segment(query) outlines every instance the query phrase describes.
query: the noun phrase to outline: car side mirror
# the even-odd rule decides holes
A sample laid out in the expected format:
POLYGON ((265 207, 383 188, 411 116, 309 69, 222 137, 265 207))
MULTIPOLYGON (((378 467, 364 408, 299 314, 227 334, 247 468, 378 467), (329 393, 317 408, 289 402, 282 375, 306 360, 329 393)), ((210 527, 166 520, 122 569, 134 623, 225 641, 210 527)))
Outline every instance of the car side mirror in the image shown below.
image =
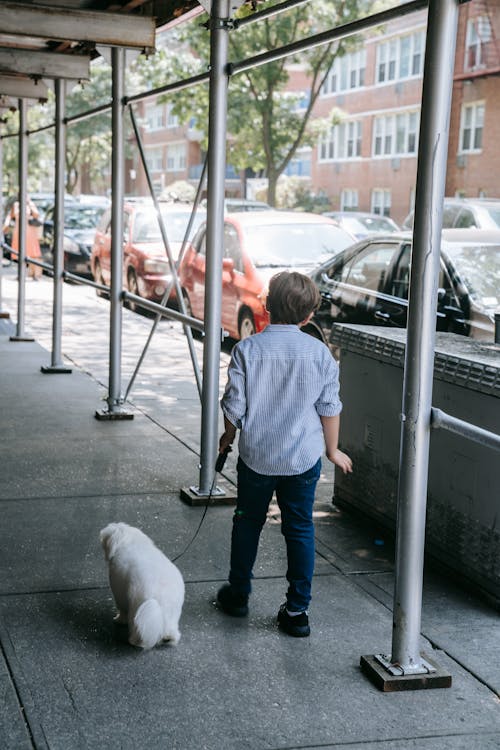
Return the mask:
POLYGON ((438 288, 438 294, 437 298, 438 300, 438 304, 442 304, 445 302, 447 293, 445 289, 443 288, 438 288))

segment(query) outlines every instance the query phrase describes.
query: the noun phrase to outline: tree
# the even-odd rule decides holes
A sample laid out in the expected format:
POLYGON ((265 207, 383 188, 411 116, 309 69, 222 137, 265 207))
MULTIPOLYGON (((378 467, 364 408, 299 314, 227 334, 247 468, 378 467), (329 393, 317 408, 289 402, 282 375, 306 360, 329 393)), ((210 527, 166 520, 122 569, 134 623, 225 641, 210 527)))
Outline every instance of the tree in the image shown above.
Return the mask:
MULTIPOLYGON (((107 187, 107 176, 110 172, 111 140, 111 115, 110 111, 68 124, 67 131, 66 164, 66 191, 72 193, 77 185, 80 175, 85 172, 94 191, 103 190, 107 187)), ((110 103, 112 94, 111 79, 111 67, 101 59, 92 64, 90 81, 76 85, 66 98, 66 116, 70 118, 104 104, 110 103)))
MULTIPOLYGON (((91 183, 105 190, 111 152, 111 113, 103 113, 83 120, 68 124, 67 131, 65 160, 66 174, 66 192, 73 193, 82 170, 88 174, 91 183)), ((47 127, 54 124, 55 116, 55 100, 53 92, 49 91, 48 101, 42 105, 33 105, 28 107, 27 122, 29 132, 43 128, 48 128, 31 134, 28 143, 28 189, 32 192, 38 189, 41 183, 53 178, 54 148, 54 127, 47 127)), ((111 101, 111 68, 102 61, 96 61, 91 67, 91 77, 89 81, 76 85, 66 96, 66 117, 72 117, 111 101)), ((18 172, 18 138, 14 136, 3 139, 4 149, 3 175, 10 193, 17 192, 18 172)), ((18 111, 7 114, 3 133, 17 134, 19 129, 18 111)))
MULTIPOLYGON (((347 40, 325 44, 295 57, 289 57, 257 67, 234 76, 230 81, 228 96, 228 161, 240 171, 250 167, 268 178, 268 203, 275 204, 277 182, 301 146, 314 145, 320 133, 338 122, 338 113, 326 120, 313 119, 313 109, 334 60, 360 42, 352 38, 347 40), (306 90, 294 92, 289 91, 290 67, 292 63, 304 65, 307 73, 306 90)), ((313 10, 310 3, 290 9, 270 19, 263 19, 230 32, 229 41, 230 61, 238 62, 267 50, 272 50, 332 27, 351 21, 379 10, 382 4, 363 0, 314 0, 313 10)), ((209 36, 206 16, 176 28, 176 41, 183 49, 195 50, 197 54, 179 54, 179 47, 160 49, 148 73, 149 81, 154 86, 164 85, 165 81, 188 77, 206 69, 209 62, 209 36)), ((186 122, 194 118, 198 129, 202 132, 202 147, 207 147, 208 115, 208 86, 198 85, 166 97, 173 103, 173 111, 186 122)), ((259 5, 259 10, 277 4, 282 0, 270 0, 259 5)), ((252 12, 247 4, 237 12, 241 17, 252 12)))

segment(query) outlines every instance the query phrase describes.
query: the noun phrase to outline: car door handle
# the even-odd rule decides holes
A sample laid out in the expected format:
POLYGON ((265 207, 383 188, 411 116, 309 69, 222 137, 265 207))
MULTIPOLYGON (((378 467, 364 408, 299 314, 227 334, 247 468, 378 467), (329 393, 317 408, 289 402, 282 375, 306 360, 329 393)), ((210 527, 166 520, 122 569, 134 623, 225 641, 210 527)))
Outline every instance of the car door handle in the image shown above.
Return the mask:
POLYGON ((378 310, 374 313, 374 317, 379 320, 385 322, 389 321, 391 316, 387 313, 385 313, 379 310, 378 310))

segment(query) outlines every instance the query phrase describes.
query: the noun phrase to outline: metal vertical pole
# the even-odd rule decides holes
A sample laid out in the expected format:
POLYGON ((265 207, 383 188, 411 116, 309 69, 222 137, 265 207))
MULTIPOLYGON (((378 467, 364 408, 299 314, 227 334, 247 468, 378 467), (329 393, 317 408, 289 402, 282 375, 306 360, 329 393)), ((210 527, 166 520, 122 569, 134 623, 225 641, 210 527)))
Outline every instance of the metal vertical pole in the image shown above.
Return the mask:
POLYGON ((27 217, 27 177, 28 155, 27 114, 27 105, 25 100, 19 98, 18 102, 19 116, 19 155, 18 159, 19 213, 17 221, 18 225, 18 304, 16 334, 9 339, 13 341, 33 341, 33 337, 27 337, 24 332, 25 304, 26 262, 25 264, 26 252, 27 217))
POLYGON ((62 334, 63 280, 63 264, 64 209, 65 174, 66 125, 64 120, 65 114, 65 81, 56 78, 55 83, 55 201, 54 224, 53 270, 53 308, 51 365, 41 367, 41 371, 46 374, 57 373, 72 373, 71 368, 66 367, 62 360, 61 342, 62 334))
POLYGON ((445 187, 449 129, 459 0, 430 0, 429 6, 420 131, 407 335, 404 375, 398 497, 396 560, 396 577, 394 595, 392 649, 390 658, 380 656, 376 657, 395 679, 410 680, 405 684, 412 689, 420 687, 449 687, 452 679, 420 653, 420 637, 429 449, 431 417, 438 281, 440 258, 443 202, 445 187), (411 675, 428 677, 412 682, 411 675), (431 681, 436 676, 435 684, 425 684, 426 679, 431 681))
POLYGON ((3 203, 3 139, 0 138, 0 230, 1 234, 0 239, 0 318, 9 318, 10 316, 9 312, 2 311, 3 303, 2 295, 3 257, 4 259, 3 250, 3 226, 4 222, 3 203))
POLYGON ((230 0, 215 0, 212 4, 210 23, 210 85, 209 102, 207 212, 205 306, 205 330, 203 366, 202 408, 199 495, 209 495, 213 482, 218 442, 219 392, 219 377, 221 342, 222 260, 223 252, 224 204, 226 153, 227 104, 228 72, 227 68, 228 52, 228 24, 230 13, 230 0))
POLYGON ((104 411, 97 411, 95 415, 98 419, 133 419, 133 414, 122 409, 121 382, 121 362, 122 310, 121 297, 123 281, 123 246, 124 228, 123 215, 124 193, 124 160, 125 156, 124 139, 124 85, 125 49, 113 47, 112 52, 112 165, 111 254, 110 315, 109 380, 107 401, 108 409, 104 411))

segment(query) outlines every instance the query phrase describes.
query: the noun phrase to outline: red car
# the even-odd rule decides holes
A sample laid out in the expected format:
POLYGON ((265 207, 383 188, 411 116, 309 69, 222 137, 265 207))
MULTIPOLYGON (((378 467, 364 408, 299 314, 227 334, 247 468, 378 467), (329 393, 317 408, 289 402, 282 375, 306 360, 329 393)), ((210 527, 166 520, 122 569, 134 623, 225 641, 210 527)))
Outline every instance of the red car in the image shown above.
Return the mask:
MULTIPOLYGON (((268 324, 269 318, 265 306, 268 283, 273 274, 286 269, 307 273, 320 263, 332 258, 355 241, 354 237, 331 219, 316 214, 267 210, 232 214, 225 216, 224 229, 222 310, 222 325, 232 338, 241 339, 260 331, 268 324)), ((187 310, 195 317, 203 320, 205 284, 205 247, 206 225, 202 224, 179 266, 179 275, 187 310)))
MULTIPOLYGON (((160 302, 171 279, 170 269, 167 254, 163 243, 157 215, 153 202, 144 199, 125 203, 124 208, 124 240, 123 287, 132 293, 156 302, 160 302)), ((90 259, 92 274, 96 282, 106 285, 110 285, 111 271, 111 208, 103 214, 96 231, 90 259)), ((160 210, 164 223, 167 237, 174 259, 177 261, 191 213, 191 206, 187 204, 161 202, 160 210)), ((198 209, 193 222, 191 237, 205 218, 207 212, 203 209, 198 209)), ((129 307, 135 310, 135 304, 129 301, 129 307)), ((170 297, 175 300, 175 289, 170 297)))

